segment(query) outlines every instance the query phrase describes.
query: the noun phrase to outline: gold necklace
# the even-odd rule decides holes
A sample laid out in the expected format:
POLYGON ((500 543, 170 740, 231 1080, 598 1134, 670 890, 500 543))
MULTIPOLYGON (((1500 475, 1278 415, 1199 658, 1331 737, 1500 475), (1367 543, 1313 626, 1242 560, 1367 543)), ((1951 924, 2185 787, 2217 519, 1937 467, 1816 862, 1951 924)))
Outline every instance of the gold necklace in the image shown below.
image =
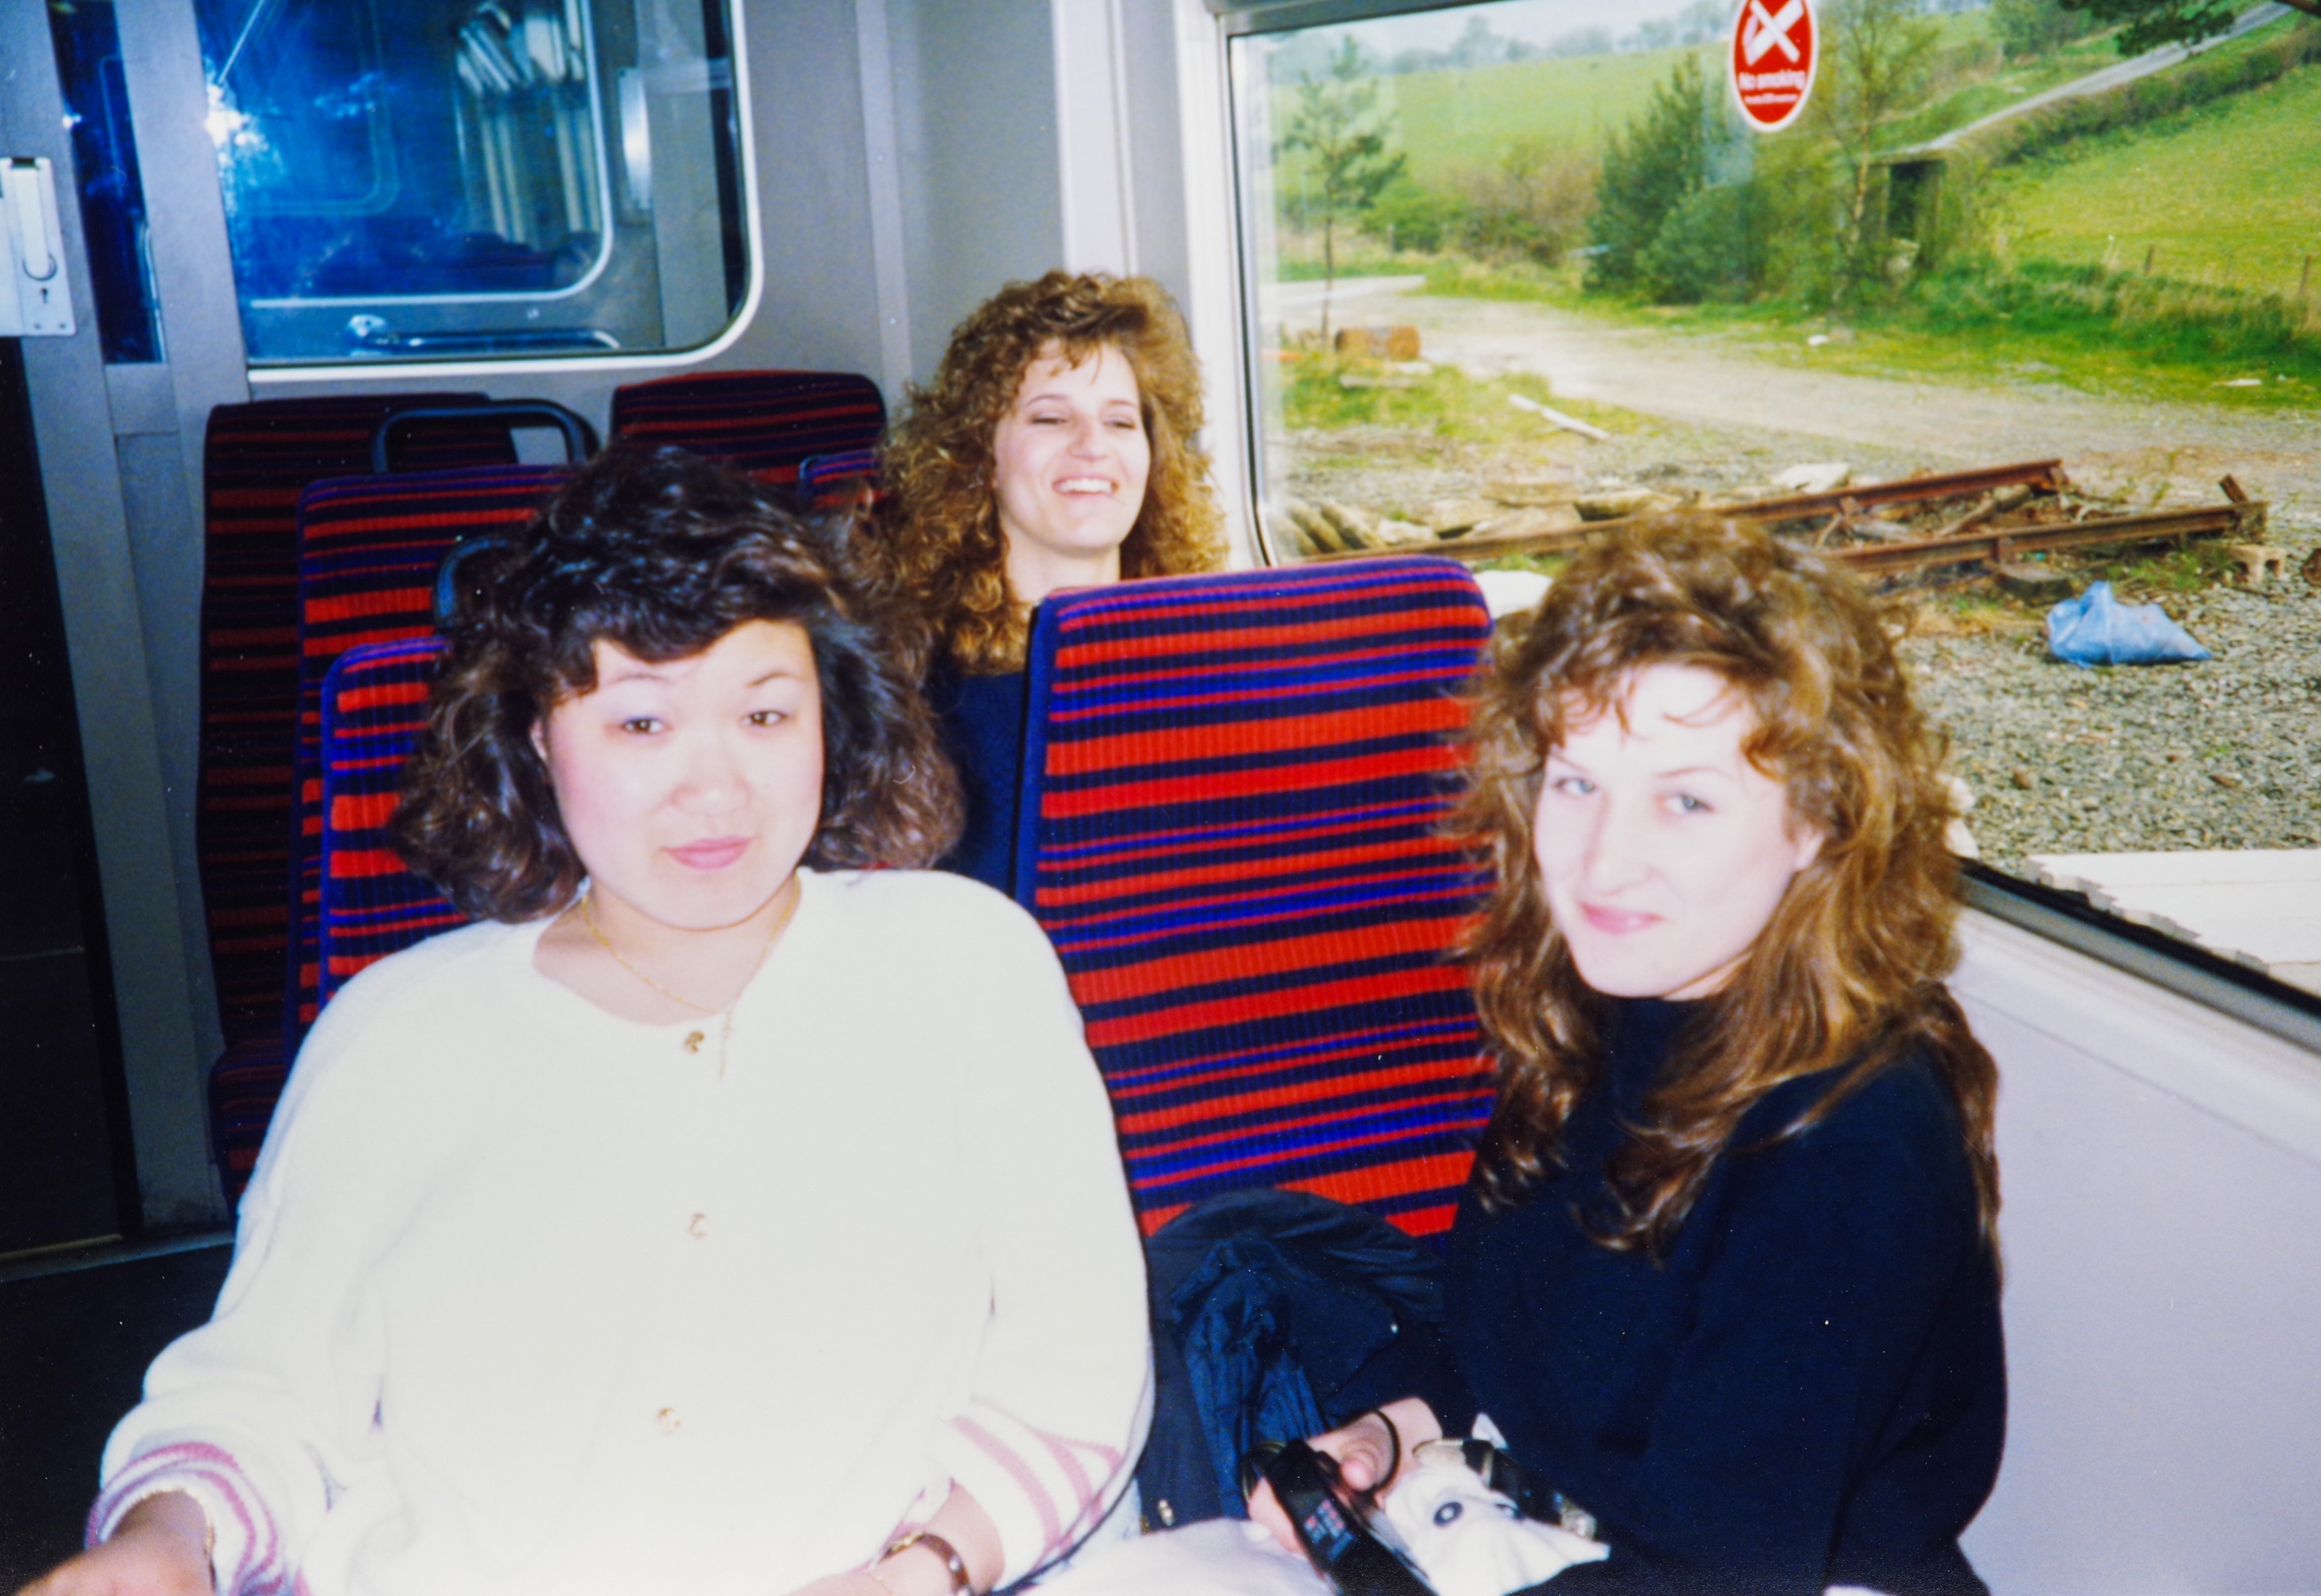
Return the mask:
MULTIPOLYGON (((593 885, 577 904, 584 924, 602 949, 624 970, 660 995, 680 1005, 720 1018, 718 1076, 722 1079, 725 1072, 727 1049, 732 1034, 734 1010, 752 982, 795 911, 803 891, 796 889, 795 877, 787 901, 775 917, 766 938, 733 999, 722 1009, 701 1004, 669 989, 621 954, 603 932, 592 911, 593 885)), ((697 1053, 706 1039, 705 1033, 697 1030, 689 1033, 682 1044, 687 1053, 697 1053)))

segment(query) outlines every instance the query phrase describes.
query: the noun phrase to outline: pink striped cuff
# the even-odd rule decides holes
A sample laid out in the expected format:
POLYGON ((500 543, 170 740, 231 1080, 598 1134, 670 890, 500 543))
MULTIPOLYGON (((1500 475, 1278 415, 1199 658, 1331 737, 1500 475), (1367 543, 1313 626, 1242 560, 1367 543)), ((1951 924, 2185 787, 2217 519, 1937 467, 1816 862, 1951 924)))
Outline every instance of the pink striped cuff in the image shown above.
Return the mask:
POLYGON ((214 1537, 212 1558, 218 1596, 289 1596, 295 1581, 283 1562, 283 1549, 274 1520, 231 1455, 210 1444, 187 1442, 165 1446, 134 1458, 108 1482, 89 1513, 86 1542, 93 1546, 109 1537, 135 1503, 174 1490, 192 1496, 205 1513, 214 1537))
POLYGON ((992 1515, 1000 1530, 1007 1564, 1002 1583, 1017 1579, 1069 1551, 1096 1526, 1119 1492, 1126 1460, 1120 1449, 1041 1430, 985 1406, 953 1421, 951 1430, 958 1445, 950 1452, 954 1473, 992 1515))

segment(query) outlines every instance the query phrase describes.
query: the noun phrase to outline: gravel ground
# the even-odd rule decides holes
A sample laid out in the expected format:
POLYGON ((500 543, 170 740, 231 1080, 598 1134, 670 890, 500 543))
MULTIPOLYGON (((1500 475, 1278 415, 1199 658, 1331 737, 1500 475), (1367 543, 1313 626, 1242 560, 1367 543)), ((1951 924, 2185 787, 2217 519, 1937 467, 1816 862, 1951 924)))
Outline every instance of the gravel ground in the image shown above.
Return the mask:
MULTIPOLYGON (((2216 658, 2204 663, 2085 670, 2047 657, 2035 605, 1971 618, 1970 631, 1943 592, 1920 596, 1916 626, 1901 648, 1925 704, 1952 736, 1952 766, 1976 796, 1969 821, 1987 860, 2018 871, 2027 853, 2321 847, 2321 592, 2296 573, 2321 541, 2321 424, 2312 451, 2270 450, 2262 475, 2234 461, 2250 492, 2271 502, 2271 541, 2289 553, 2290 576, 2253 593, 2225 585, 2166 597, 2164 606, 2216 658)), ((1720 493, 1807 461, 1845 460, 1859 482, 1958 465, 1910 449, 1842 444, 1763 429, 1649 421, 1604 444, 1563 438, 1519 451, 1492 451, 1380 427, 1292 434, 1277 459, 1293 495, 1401 509, 1470 494, 1487 479, 1566 466, 1584 487, 1612 482, 1720 493)), ((2215 501, 2211 461, 2168 461, 2177 470, 2094 485, 2134 496, 2134 506, 2215 501)))

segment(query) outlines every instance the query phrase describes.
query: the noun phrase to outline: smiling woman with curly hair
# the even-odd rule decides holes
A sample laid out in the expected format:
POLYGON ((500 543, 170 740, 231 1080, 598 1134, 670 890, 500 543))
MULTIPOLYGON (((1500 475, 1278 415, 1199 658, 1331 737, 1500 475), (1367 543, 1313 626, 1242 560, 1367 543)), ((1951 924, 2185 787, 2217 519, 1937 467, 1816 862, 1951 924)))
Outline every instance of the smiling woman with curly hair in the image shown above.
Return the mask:
POLYGON ((1196 437, 1204 422, 1200 375, 1181 318, 1165 292, 1151 278, 1060 272, 1007 286, 960 324, 931 384, 909 390, 909 406, 885 444, 880 524, 861 552, 875 581, 918 628, 907 645, 915 671, 924 677, 969 793, 967 835, 946 866, 1006 888, 1023 718, 1022 672, 1032 611, 1051 591, 1215 568, 1223 561, 1222 518, 1196 437))

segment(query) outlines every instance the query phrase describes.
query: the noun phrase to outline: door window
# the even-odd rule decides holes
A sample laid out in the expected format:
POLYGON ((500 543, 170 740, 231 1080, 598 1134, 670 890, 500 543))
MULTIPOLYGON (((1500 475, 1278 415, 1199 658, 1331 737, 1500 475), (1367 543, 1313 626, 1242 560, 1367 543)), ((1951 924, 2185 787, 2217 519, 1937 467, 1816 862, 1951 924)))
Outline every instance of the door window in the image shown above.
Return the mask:
POLYGON ((749 271, 730 30, 724 0, 196 0, 209 101, 247 346, 254 364, 673 350, 700 346, 724 330, 742 302, 749 271))

